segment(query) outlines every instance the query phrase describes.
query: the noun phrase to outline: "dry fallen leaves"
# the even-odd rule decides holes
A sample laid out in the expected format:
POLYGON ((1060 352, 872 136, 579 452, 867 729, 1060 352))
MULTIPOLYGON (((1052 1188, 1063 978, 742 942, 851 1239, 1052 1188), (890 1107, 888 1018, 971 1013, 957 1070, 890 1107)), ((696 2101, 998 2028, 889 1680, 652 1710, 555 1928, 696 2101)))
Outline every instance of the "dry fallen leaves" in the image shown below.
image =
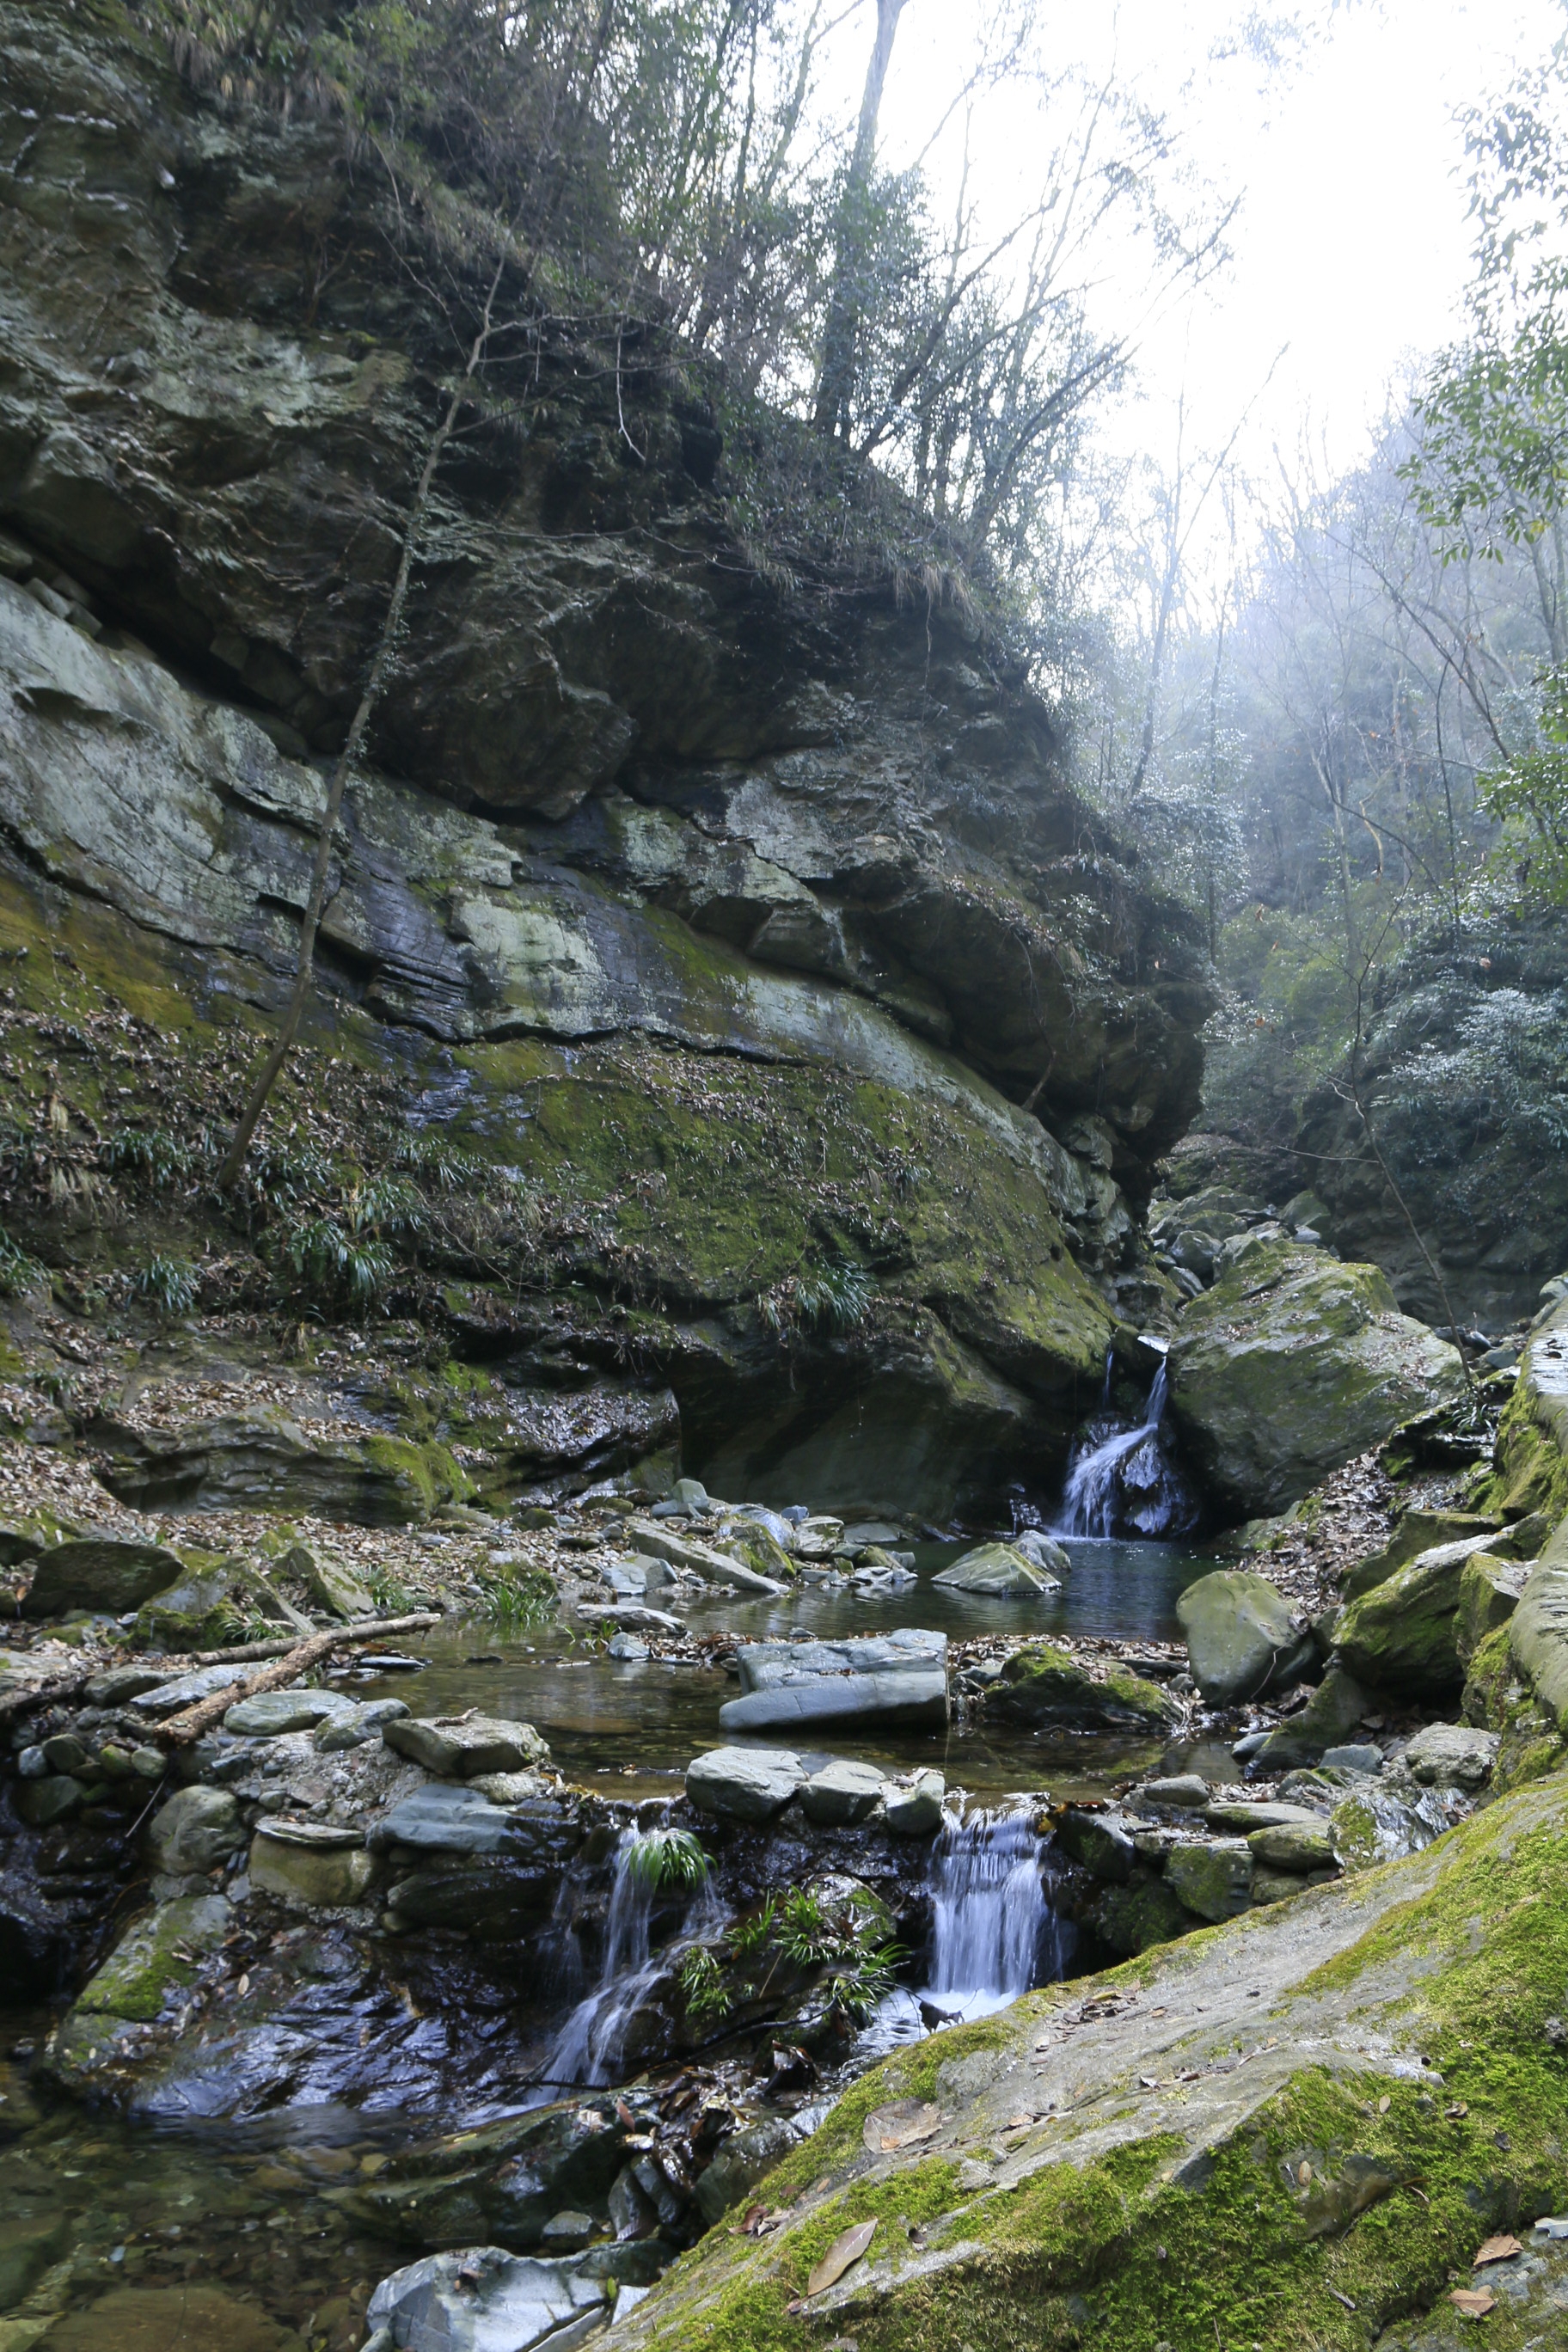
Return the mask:
POLYGON ((1479 2269, 1496 2263, 1510 2260, 1523 2251, 1521 2242, 1512 2234, 1503 2233, 1490 2237, 1482 2243, 1472 2258, 1472 2267, 1479 2269))
POLYGON ((1497 2298, 1487 2289, 1455 2289, 1448 2299, 1462 2316, 1473 2318, 1484 2317, 1496 2308, 1497 2298))
POLYGON ((809 2274, 806 2285, 806 2295, 815 2295, 832 2286, 851 2266, 862 2258, 875 2233, 877 2223, 872 2220, 856 2225, 840 2235, 821 2258, 809 2274))
POLYGON ((863 2146, 872 2154, 892 2152, 932 2137, 941 2129, 943 2119, 941 2109, 927 2102, 909 2099, 887 2103, 869 2114, 862 2128, 863 2146))

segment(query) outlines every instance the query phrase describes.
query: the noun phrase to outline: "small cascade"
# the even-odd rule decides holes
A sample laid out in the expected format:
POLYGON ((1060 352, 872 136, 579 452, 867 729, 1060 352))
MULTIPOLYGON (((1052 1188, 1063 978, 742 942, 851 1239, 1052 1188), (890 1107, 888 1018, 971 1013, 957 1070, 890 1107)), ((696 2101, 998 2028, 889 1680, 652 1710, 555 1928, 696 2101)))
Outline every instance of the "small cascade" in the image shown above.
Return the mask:
POLYGON ((932 1856, 933 1946, 928 1993, 931 2005, 952 2019, 991 2014, 1041 1981, 1055 1981, 1066 1965, 1070 1927, 1057 1918, 1042 1866, 1049 1849, 1038 1834, 1030 1811, 976 1811, 964 1819, 952 1817, 939 1836, 932 1856))
POLYGON ((1109 1360, 1100 1412, 1086 1428, 1071 1459, 1063 1499, 1051 1533, 1079 1538, 1138 1537, 1155 1540, 1186 1532, 1195 1522, 1198 1510, 1190 1491, 1166 1454, 1161 1432, 1168 1391, 1167 1364, 1162 1356, 1140 1423, 1131 1428, 1109 1413, 1110 1370, 1109 1360))
MULTIPOLYGON (((616 2079, 626 2027, 653 1986, 668 1970, 668 1954, 650 1956, 651 1917, 658 1892, 653 1881, 635 1867, 634 1857, 641 1832, 629 1828, 621 1834, 616 1849, 599 1986, 574 2006, 543 2062, 540 2079, 552 2084, 600 2085, 616 2079)), ((704 1885, 688 1919, 688 1930, 718 1929, 722 1914, 711 1892, 704 1885)))

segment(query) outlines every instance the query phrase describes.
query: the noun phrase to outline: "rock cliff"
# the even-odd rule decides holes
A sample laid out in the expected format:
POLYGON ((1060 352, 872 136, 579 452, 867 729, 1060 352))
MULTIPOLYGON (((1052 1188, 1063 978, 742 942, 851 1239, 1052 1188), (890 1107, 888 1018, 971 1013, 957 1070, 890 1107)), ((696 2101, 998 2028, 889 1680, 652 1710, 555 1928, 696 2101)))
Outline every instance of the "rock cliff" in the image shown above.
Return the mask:
MULTIPOLYGON (((580 333, 541 315, 531 329, 531 405, 466 416, 418 553, 407 632, 338 835, 313 1045, 390 1087, 402 1117, 521 1171, 581 1233, 563 1307, 467 1292, 452 1323, 545 1391, 629 1379, 675 1391, 687 1462, 723 1487, 787 1498, 809 1461, 813 1497, 929 1510, 1058 1461, 1119 1322, 1145 1310, 1133 1216, 1196 1101, 1208 984, 1194 929, 1067 789, 1053 714, 1021 684, 995 633, 942 582, 772 560, 740 532, 738 487, 785 425, 738 407, 646 335, 608 376, 580 333)), ((447 325, 398 254, 387 184, 334 125, 197 99, 132 14, 39 5, 12 10, 0 40, 0 919, 37 1053, 13 1066, 21 1126, 143 1118, 134 1088, 72 1090, 37 1028, 132 1008, 187 1059, 186 1111, 227 1117, 246 1057, 286 988, 328 757, 342 738, 376 633, 449 352, 447 325)), ((123 1266, 139 1236, 114 1218, 22 1234, 30 1248, 123 1266)))

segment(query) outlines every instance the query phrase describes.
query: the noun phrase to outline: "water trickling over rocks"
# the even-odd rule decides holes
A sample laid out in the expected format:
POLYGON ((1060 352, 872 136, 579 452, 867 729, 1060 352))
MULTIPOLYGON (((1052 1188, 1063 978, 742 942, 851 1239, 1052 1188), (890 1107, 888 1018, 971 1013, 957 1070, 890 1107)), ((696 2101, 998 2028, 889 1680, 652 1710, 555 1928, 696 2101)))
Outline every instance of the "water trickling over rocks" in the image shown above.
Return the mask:
POLYGON ((1166 1361, 1162 1354, 1141 1421, 1131 1425, 1110 1409, 1110 1371, 1109 1362, 1100 1412, 1087 1426, 1073 1448, 1064 1496, 1052 1532, 1082 1538, 1128 1537, 1168 1539, 1192 1531, 1201 1513, 1192 1488, 1172 1457, 1163 1429, 1168 1387, 1166 1361))

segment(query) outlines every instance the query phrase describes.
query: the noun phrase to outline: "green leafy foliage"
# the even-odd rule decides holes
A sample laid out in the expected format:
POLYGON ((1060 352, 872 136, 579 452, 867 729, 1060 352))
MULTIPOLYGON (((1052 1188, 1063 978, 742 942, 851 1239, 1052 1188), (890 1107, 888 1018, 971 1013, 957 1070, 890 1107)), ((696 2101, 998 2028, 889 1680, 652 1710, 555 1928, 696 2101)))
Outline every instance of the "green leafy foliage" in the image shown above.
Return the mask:
POLYGON ((727 1928, 716 1957, 707 1950, 689 1955, 680 1976, 684 1987, 688 1966, 705 2016, 725 2015, 738 1999, 742 1977, 758 1979, 764 1988, 784 1962, 791 1971, 821 1975, 832 2007, 862 2023, 893 1988, 907 1954, 889 1937, 889 1916, 885 1905, 865 1889, 830 1897, 816 1888, 791 1886, 727 1928))
POLYGON ((480 1571, 477 1579, 483 1600, 482 1615, 502 1633, 542 1622, 552 1613, 559 1599, 552 1580, 543 1572, 514 1575, 501 1569, 480 1571))
POLYGON ((0 1227, 0 1295, 19 1297, 47 1280, 46 1270, 0 1227))
POLYGON ((138 1271, 132 1280, 133 1293, 153 1304, 162 1313, 172 1318, 188 1313, 195 1305, 200 1291, 200 1276, 196 1268, 184 1259, 161 1255, 151 1257, 138 1271))
POLYGON ((837 1256, 788 1276, 759 1296, 756 1304, 763 1319, 778 1337, 784 1338, 804 1330, 845 1336, 867 1321, 877 1289, 867 1269, 853 1260, 837 1256))
POLYGON ((693 1889, 706 1882, 710 1867, 709 1856, 698 1839, 689 1832, 677 1828, 659 1828, 637 1835, 627 1851, 626 1869, 637 1883, 653 1891, 667 1888, 693 1889))
POLYGON ((733 1993, 720 1962, 710 1950, 698 1946, 684 1955, 677 1971, 689 2014, 697 2021, 716 2021, 728 2014, 733 2004, 733 1993))

